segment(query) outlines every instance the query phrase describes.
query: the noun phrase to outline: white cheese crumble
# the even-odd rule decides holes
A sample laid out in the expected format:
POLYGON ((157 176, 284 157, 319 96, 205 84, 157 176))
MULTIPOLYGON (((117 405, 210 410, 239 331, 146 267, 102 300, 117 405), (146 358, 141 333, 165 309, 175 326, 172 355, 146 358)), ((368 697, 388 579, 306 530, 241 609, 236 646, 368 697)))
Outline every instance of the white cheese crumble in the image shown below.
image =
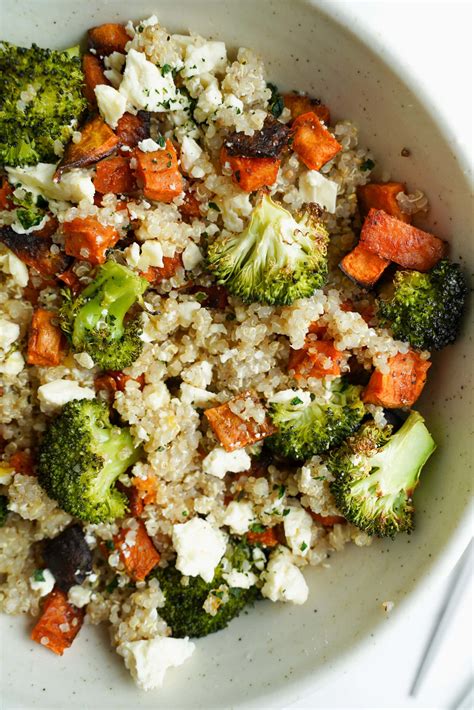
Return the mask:
POLYGON ((136 242, 125 249, 124 253, 127 263, 131 266, 141 271, 145 271, 150 267, 163 267, 163 252, 162 247, 159 241, 151 239, 144 242, 141 246, 136 242))
POLYGON ((306 557, 310 549, 312 532, 312 517, 302 508, 290 508, 289 512, 284 518, 284 528, 285 536, 290 548, 295 555, 306 557))
POLYGON ((80 386, 77 382, 71 380, 61 379, 56 379, 39 387, 37 392, 41 410, 45 412, 64 406, 68 402, 78 399, 95 399, 95 392, 92 388, 80 386))
POLYGON ((182 76, 189 77, 210 72, 217 73, 222 72, 226 69, 227 60, 226 47, 224 42, 216 41, 209 41, 197 46, 194 44, 187 44, 185 52, 184 68, 181 71, 182 76))
POLYGON ((57 200, 78 203, 84 200, 92 204, 94 198, 95 190, 92 180, 90 171, 78 168, 72 169, 62 175, 60 182, 53 182, 53 178, 56 168, 56 164, 39 163, 35 166, 20 168, 6 167, 9 181, 13 184, 19 183, 36 197, 40 195, 51 200, 57 200))
POLYGON ((308 170, 299 177, 299 193, 304 203, 315 203, 319 205, 324 209, 330 213, 334 213, 336 209, 336 203, 338 187, 337 183, 329 180, 319 172, 314 170, 308 170))
POLYGON ((94 90, 99 110, 106 123, 112 128, 116 128, 119 120, 125 113, 127 105, 127 98, 115 88, 104 84, 96 85, 94 90))
POLYGON ((287 403, 293 401, 295 406, 301 406, 303 409, 311 404, 311 394, 310 392, 298 389, 295 390, 291 389, 283 390, 276 393, 269 399, 270 402, 275 403, 287 403), (296 401, 300 399, 300 402, 296 401))
POLYGON ((250 572, 240 572, 237 570, 233 569, 228 573, 224 573, 223 577, 229 586, 229 587, 236 588, 248 589, 254 585, 257 581, 257 577, 254 573, 250 572))
POLYGON ((0 317, 0 349, 8 350, 11 345, 19 338, 20 334, 20 329, 19 325, 8 320, 4 318, 0 317))
POLYGON ((43 579, 35 579, 35 576, 33 575, 29 578, 29 582, 30 588, 34 591, 38 591, 41 597, 45 596, 51 592, 54 587, 55 583, 55 579, 53 575, 49 569, 45 568, 46 569, 40 570, 43 579))
POLYGON ((181 397, 181 401, 188 404, 193 404, 198 407, 205 407, 211 405, 214 401, 217 395, 202 388, 196 387, 187 383, 182 383, 180 387, 181 397))
POLYGON ((161 145, 151 138, 146 138, 138 143, 138 148, 143 152, 153 152, 164 149, 164 145, 161 145))
POLYGON ((158 637, 150 640, 142 640, 125 642, 118 646, 117 650, 124 658, 125 664, 138 686, 144 690, 151 690, 162 686, 166 671, 170 668, 180 666, 191 656, 195 649, 195 644, 190 641, 188 637, 181 639, 165 637, 158 637))
POLYGON ((123 78, 118 91, 125 97, 129 105, 134 109, 142 109, 155 112, 159 112, 182 109, 187 101, 183 95, 177 93, 171 72, 163 76, 159 68, 147 59, 145 54, 132 48, 127 55, 126 63, 123 78))
POLYGON ((203 256, 198 246, 194 242, 190 242, 186 247, 182 253, 182 259, 183 265, 185 270, 192 270, 203 260, 203 256))
POLYGON ((222 479, 228 471, 235 473, 245 471, 249 469, 251 464, 251 460, 245 449, 240 449, 230 452, 225 451, 223 447, 215 447, 204 459, 202 463, 204 472, 222 479))
POLYGON ((296 565, 293 564, 289 551, 282 547, 278 547, 271 555, 270 560, 264 573, 265 584, 262 588, 262 595, 274 602, 278 601, 291 602, 295 604, 302 604, 306 602, 308 595, 308 588, 303 575, 296 565))
POLYGON ((206 520, 196 517, 185 523, 174 525, 172 536, 173 544, 177 554, 176 568, 184 575, 195 576, 200 576, 207 582, 211 582, 213 578, 215 569, 225 552, 226 548, 226 536, 218 529, 214 527, 206 520))
POLYGON ((182 166, 187 173, 189 173, 194 165, 199 159, 202 153, 202 149, 194 139, 186 135, 182 140, 180 157, 182 166))
POLYGON ((229 526, 231 532, 235 534, 242 535, 246 533, 255 519, 255 515, 252 504, 248 502, 231 501, 224 512, 223 524, 229 526))
POLYGON ((88 604, 91 598, 92 594, 92 590, 84 587, 80 585, 74 585, 69 589, 68 594, 68 601, 72 604, 78 608, 82 608, 88 604))
POLYGON ((23 288, 28 284, 29 276, 27 267, 18 257, 5 247, 2 245, 2 253, 0 253, 0 270, 4 273, 12 276, 17 285, 23 288))
POLYGON ((4 374, 8 376, 14 376, 20 373, 24 368, 25 363, 24 359, 22 355, 19 351, 13 351, 0 365, 0 373, 4 374))

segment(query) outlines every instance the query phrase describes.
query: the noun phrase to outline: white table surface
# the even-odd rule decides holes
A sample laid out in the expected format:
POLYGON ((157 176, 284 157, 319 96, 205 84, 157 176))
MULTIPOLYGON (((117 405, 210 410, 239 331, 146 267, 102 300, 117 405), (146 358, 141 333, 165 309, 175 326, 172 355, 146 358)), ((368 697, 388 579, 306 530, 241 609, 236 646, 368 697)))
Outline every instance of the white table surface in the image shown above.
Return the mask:
MULTIPOLYGON (((343 709, 358 708, 474 708, 472 695, 468 704, 457 705, 473 678, 473 579, 471 566, 471 584, 465 589, 439 649, 415 698, 409 692, 418 664, 451 581, 448 577, 439 578, 426 589, 395 624, 387 617, 385 632, 381 638, 374 637, 369 648, 359 652, 337 679, 286 707, 285 710, 319 708, 343 709)), ((459 136, 459 141, 472 155, 473 137, 472 87, 473 83, 472 31, 474 2, 418 0, 381 0, 364 2, 360 0, 328 0, 332 9, 339 6, 350 11, 354 18, 354 27, 361 23, 370 28, 378 38, 382 38, 388 50, 396 53, 410 70, 429 90, 440 111, 459 136)))

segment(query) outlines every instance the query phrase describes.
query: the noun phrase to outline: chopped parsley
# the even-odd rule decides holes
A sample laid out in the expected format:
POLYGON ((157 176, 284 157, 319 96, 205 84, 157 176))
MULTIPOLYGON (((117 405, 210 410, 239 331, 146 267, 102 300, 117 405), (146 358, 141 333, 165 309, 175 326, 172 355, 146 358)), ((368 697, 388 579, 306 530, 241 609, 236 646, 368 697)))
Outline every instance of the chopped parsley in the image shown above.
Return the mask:
POLYGON ((375 166, 374 160, 373 162, 370 158, 366 160, 361 164, 360 169, 363 171, 368 171, 372 170, 375 166))
POLYGON ((305 551, 307 549, 308 545, 304 542, 300 545, 300 550, 303 551, 305 551))
POLYGON ((163 76, 164 76, 171 72, 172 71, 172 67, 168 64, 165 63, 161 68, 161 72, 163 76))
POLYGON ((220 208, 219 207, 216 203, 212 202, 209 202, 208 204, 209 208, 210 208, 218 212, 220 212, 220 208))
POLYGON ((33 574, 34 581, 39 582, 45 582, 44 569, 36 569, 33 574))
POLYGON ((296 396, 290 402, 290 404, 294 406, 297 405, 302 404, 303 402, 300 398, 296 396))
POLYGON ((284 509, 282 515, 285 516, 286 516, 290 513, 290 509, 289 508, 285 508, 287 509, 284 509))
POLYGON ((269 102, 269 110, 274 117, 277 118, 281 115, 284 107, 284 103, 283 98, 280 94, 276 85, 271 83, 267 83, 267 88, 271 90, 271 96, 269 102))
POLYGON ((261 533, 265 531, 265 526, 259 523, 255 523, 250 526, 250 531, 256 533, 261 533))
POLYGON ((105 591, 108 593, 112 593, 118 586, 118 576, 115 576, 112 580, 107 586, 106 584, 105 591))

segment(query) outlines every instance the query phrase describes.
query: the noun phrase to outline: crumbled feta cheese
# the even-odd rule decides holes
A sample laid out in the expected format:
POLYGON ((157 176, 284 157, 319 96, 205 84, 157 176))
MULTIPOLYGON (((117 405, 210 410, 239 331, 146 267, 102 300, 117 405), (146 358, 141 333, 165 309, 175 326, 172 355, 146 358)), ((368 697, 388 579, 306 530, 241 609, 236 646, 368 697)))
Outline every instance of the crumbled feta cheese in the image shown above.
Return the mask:
POLYGON ((22 355, 19 351, 13 351, 0 365, 0 372, 8 376, 14 376, 20 373, 24 368, 25 363, 24 359, 22 355))
POLYGON ((154 152, 158 150, 164 150, 164 145, 162 146, 155 141, 151 138, 146 138, 138 143, 138 148, 143 152, 154 152))
POLYGON ((283 547, 279 547, 271 555, 270 560, 264 573, 265 584, 262 588, 262 595, 274 602, 279 601, 291 602, 297 604, 303 604, 307 599, 309 590, 303 575, 296 565, 292 564, 290 552, 283 547))
POLYGON ((190 43, 186 45, 184 66, 181 72, 183 77, 189 77, 203 74, 209 72, 221 72, 225 70, 227 59, 225 43, 217 41, 204 42, 200 47, 190 43))
POLYGON ((286 539, 292 552, 296 555, 306 557, 310 549, 312 532, 312 517, 302 508, 296 508, 292 507, 284 518, 284 530, 286 539))
POLYGON ((4 318, 0 317, 0 349, 7 350, 19 337, 20 333, 20 329, 19 325, 8 320, 4 318))
POLYGON ((115 69, 111 68, 104 71, 104 75, 110 83, 114 89, 119 89, 123 77, 121 73, 115 69))
POLYGON ((193 364, 181 372, 181 376, 183 381, 193 385, 204 389, 208 387, 212 380, 213 365, 207 361, 202 361, 193 364))
POLYGON ((224 107, 234 109, 236 113, 242 113, 244 108, 243 101, 233 94, 227 94, 224 99, 223 103, 224 107))
POLYGON ((228 471, 235 473, 245 471, 249 469, 251 464, 251 460, 245 449, 239 449, 234 451, 228 452, 222 447, 215 447, 204 459, 202 463, 204 472, 222 479, 228 471))
POLYGON ((147 59, 145 54, 132 48, 128 53, 123 78, 118 90, 133 108, 157 112, 182 109, 186 101, 184 95, 177 93, 171 72, 163 76, 159 68, 147 59))
POLYGON ((49 569, 45 568, 46 569, 39 570, 38 578, 35 579, 35 575, 33 575, 29 578, 29 582, 30 586, 33 591, 38 591, 41 597, 45 596, 51 592, 54 587, 55 583, 55 579, 53 575, 49 569))
POLYGON ((68 594, 68 601, 75 606, 79 608, 86 606, 89 602, 92 594, 92 590, 85 588, 80 585, 74 585, 69 589, 68 594))
POLYGON ((44 216, 38 224, 33 225, 29 228, 25 228, 17 219, 11 224, 11 228, 18 234, 30 234, 36 231, 41 230, 45 226, 49 219, 48 215, 44 215, 44 216))
POLYGON ((257 581, 257 577, 254 573, 250 572, 240 572, 237 570, 233 569, 228 573, 224 573, 223 577, 227 583, 231 588, 237 588, 248 589, 254 585, 257 581))
POLYGON ((187 173, 189 173, 194 165, 200 157, 202 153, 202 150, 196 141, 192 138, 185 136, 182 140, 180 157, 182 166, 187 173))
POLYGON ((185 523, 174 525, 172 536, 173 544, 177 554, 176 568, 184 575, 195 576, 199 575, 207 582, 211 582, 216 568, 226 550, 226 536, 218 529, 214 527, 206 520, 199 518, 194 518, 185 523))
POLYGON ((86 369, 92 369, 95 365, 93 358, 86 352, 82 352, 80 353, 75 353, 74 358, 78 364, 86 369))
POLYGON ((131 266, 141 271, 145 271, 150 267, 163 267, 163 251, 160 242, 157 240, 150 239, 142 243, 141 247, 137 242, 135 242, 124 250, 124 253, 127 263, 131 266))
POLYGON ((99 84, 94 89, 99 111, 107 124, 112 128, 116 128, 119 120, 126 111, 127 103, 127 98, 115 88, 104 84, 99 84))
POLYGON ((195 644, 190 641, 188 637, 182 639, 166 637, 158 637, 148 640, 128 641, 117 646, 118 653, 124 657, 125 664, 138 686, 144 690, 151 690, 162 686, 166 671, 170 668, 180 666, 191 656, 195 649, 195 644))
POLYGON ((334 213, 336 209, 336 202, 338 187, 337 183, 326 178, 320 172, 313 170, 308 170, 299 177, 299 193, 304 203, 316 203, 329 212, 334 213))
POLYGON ((182 260, 185 270, 191 270, 197 266, 203 259, 203 256, 198 246, 194 242, 190 242, 187 246, 182 253, 182 260))
POLYGON ((222 104, 222 94, 218 87, 217 82, 215 80, 207 86, 200 94, 197 103, 197 108, 201 110, 204 115, 208 116, 215 112, 218 107, 222 104))
POLYGON ((204 389, 186 383, 182 383, 180 387, 181 397, 181 401, 185 403, 192 404, 198 407, 205 407, 211 405, 215 399, 217 395, 204 389))
POLYGON ((242 535, 246 533, 255 519, 255 515, 252 504, 248 502, 238 501, 231 501, 227 507, 223 519, 223 524, 229 526, 231 532, 235 534, 242 535))
POLYGON ((151 408, 153 411, 157 411, 161 408, 165 407, 170 401, 170 397, 169 390, 163 382, 156 382, 150 385, 146 385, 143 391, 143 397, 146 403, 147 407, 151 408))
POLYGON ((40 404, 41 410, 45 412, 54 408, 58 408, 64 406, 67 402, 78 399, 95 399, 95 390, 88 387, 81 386, 76 382, 71 380, 61 379, 57 379, 42 385, 38 389, 38 397, 40 404))
POLYGON ((53 178, 56 168, 56 164, 42 163, 33 166, 21 168, 6 167, 10 182, 14 184, 19 183, 36 197, 40 195, 48 199, 78 203, 84 200, 92 204, 95 191, 90 171, 82 169, 72 169, 62 175, 60 182, 53 182, 53 178))
POLYGON ((104 66, 109 69, 113 69, 120 73, 126 61, 126 56, 119 52, 115 51, 110 54, 104 57, 104 66))
POLYGON ((5 247, 2 245, 2 253, 0 253, 0 269, 3 273, 11 275, 16 283, 23 289, 28 283, 29 276, 27 267, 18 257, 5 247))
POLYGON ((276 393, 269 399, 270 402, 275 403, 283 403, 294 402, 295 406, 299 405, 303 408, 310 405, 311 401, 311 394, 310 392, 298 389, 297 390, 289 389, 287 390, 283 390, 276 393), (300 400, 299 402, 296 400, 300 400))

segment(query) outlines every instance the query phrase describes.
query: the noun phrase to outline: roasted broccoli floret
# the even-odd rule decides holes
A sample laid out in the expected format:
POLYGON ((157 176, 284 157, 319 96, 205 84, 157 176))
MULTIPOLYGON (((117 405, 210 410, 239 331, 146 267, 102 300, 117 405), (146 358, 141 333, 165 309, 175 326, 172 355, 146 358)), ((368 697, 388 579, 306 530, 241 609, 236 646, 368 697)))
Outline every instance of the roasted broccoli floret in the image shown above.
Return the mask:
MULTIPOLYGON (((22 195, 14 194, 12 200, 13 203, 16 207, 16 218, 21 225, 26 231, 40 224, 44 218, 46 214, 45 210, 49 203, 40 195, 35 198, 32 193, 21 189, 22 195)), ((21 190, 16 190, 17 194, 21 190)))
POLYGON ((410 532, 413 528, 414 507, 412 501, 413 493, 418 483, 422 468, 436 447, 421 415, 413 411, 398 431, 393 435, 390 424, 379 430, 373 421, 363 425, 359 431, 339 448, 328 455, 326 462, 335 479, 330 485, 336 504, 346 519, 370 535, 393 537, 398 532, 410 532))
POLYGON ((339 378, 329 385, 329 397, 315 399, 313 394, 311 404, 305 404, 297 397, 286 402, 270 403, 269 416, 279 431, 265 440, 267 445, 277 454, 298 461, 303 461, 316 454, 322 453, 339 444, 359 427, 366 412, 360 397, 361 387, 348 384, 339 378))
POLYGON ((77 352, 85 351, 90 354, 96 364, 104 369, 119 370, 131 365, 137 358, 141 351, 143 343, 140 338, 142 327, 138 317, 125 322, 125 317, 130 308, 144 292, 148 285, 147 281, 122 265, 110 261, 99 267, 96 278, 74 299, 67 290, 59 315, 60 326, 69 338, 73 348, 77 352))
POLYGON ((6 521, 8 514, 8 497, 4 495, 0 495, 0 527, 3 527, 6 521))
MULTIPOLYGON (((233 618, 237 617, 245 607, 261 597, 257 586, 252 586, 248 589, 233 587, 229 587, 223 576, 223 563, 216 568, 214 579, 209 584, 200 577, 188 577, 187 585, 182 585, 182 574, 173 566, 169 566, 154 573, 158 579, 166 600, 164 606, 158 609, 159 614, 171 628, 173 637, 181 638, 187 636, 196 638, 205 636, 225 628, 233 618)), ((250 559, 250 548, 241 542, 231 553, 231 565, 238 569, 238 561, 242 562, 244 558, 250 559)))
POLYGON ((139 456, 139 450, 135 449, 129 429, 111 425, 107 404, 94 400, 73 400, 64 406, 61 412, 51 423, 42 440, 39 455, 39 482, 51 498, 57 501, 61 508, 72 515, 85 521, 96 523, 113 520, 124 515, 127 509, 127 499, 115 486, 116 479, 136 462, 139 456))
POLYGON ((0 164, 12 166, 31 165, 41 162, 57 162, 59 147, 67 142, 86 108, 87 104, 82 92, 83 76, 78 47, 64 51, 44 49, 34 44, 29 48, 19 47, 3 41, 0 45, 0 164))
POLYGON ((242 234, 230 234, 216 239, 208 248, 208 268, 220 284, 225 285, 231 293, 240 297, 246 302, 260 302, 276 305, 290 304, 297 299, 310 296, 325 283, 327 275, 327 255, 328 233, 318 217, 317 207, 311 206, 296 219, 286 209, 272 201, 268 195, 261 194, 251 216, 249 224, 242 234))
POLYGON ((413 271, 400 271, 396 273, 391 291, 386 298, 382 296, 378 301, 378 316, 382 325, 391 327, 395 337, 408 342, 416 349, 438 350, 455 341, 458 334, 467 291, 465 280, 458 264, 443 259, 431 271, 424 273, 413 271))

